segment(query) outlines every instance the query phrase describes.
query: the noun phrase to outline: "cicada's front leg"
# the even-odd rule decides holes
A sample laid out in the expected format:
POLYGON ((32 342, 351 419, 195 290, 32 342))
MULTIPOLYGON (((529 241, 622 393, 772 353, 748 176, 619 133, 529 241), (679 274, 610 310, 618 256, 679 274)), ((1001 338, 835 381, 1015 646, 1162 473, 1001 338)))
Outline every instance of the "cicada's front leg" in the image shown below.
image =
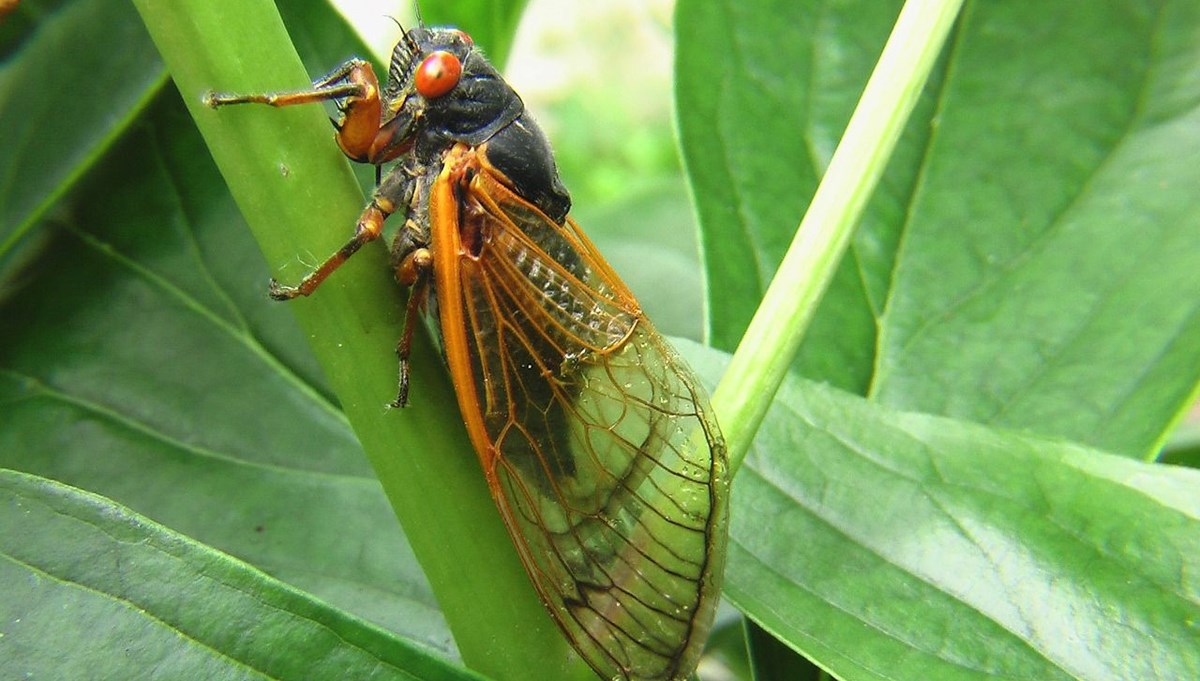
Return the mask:
POLYGON ((325 76, 314 81, 311 88, 287 92, 236 94, 209 92, 202 98, 205 104, 213 108, 237 104, 256 103, 279 107, 333 100, 337 100, 342 114, 339 120, 334 121, 338 145, 348 157, 358 162, 372 162, 372 150, 382 129, 382 102, 377 78, 370 62, 352 58, 325 76))

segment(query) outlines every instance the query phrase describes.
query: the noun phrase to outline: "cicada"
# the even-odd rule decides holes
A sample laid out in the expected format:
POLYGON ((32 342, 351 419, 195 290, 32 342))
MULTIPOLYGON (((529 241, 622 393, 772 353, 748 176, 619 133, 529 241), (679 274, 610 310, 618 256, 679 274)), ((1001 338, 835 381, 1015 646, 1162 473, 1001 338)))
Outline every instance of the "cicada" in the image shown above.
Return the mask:
POLYGON ((386 86, 381 89, 371 63, 352 59, 301 91, 248 95, 208 94, 209 106, 256 102, 279 106, 332 100, 339 104, 335 138, 348 158, 380 168, 374 193, 346 244, 293 287, 271 282, 270 295, 280 301, 308 295, 364 244, 380 237, 386 217, 399 212, 404 220, 391 242, 391 262, 399 282, 411 289, 401 341, 398 407, 408 401, 408 356, 413 332, 425 314, 437 330, 462 417, 493 497, 525 569, 550 614, 580 656, 604 679, 683 679, 695 668, 714 616, 722 577, 727 528, 728 477, 725 446, 705 392, 690 368, 649 322, 634 296, 570 216, 571 197, 560 180, 550 145, 519 97, 464 31, 421 26, 404 32, 392 54, 386 86))

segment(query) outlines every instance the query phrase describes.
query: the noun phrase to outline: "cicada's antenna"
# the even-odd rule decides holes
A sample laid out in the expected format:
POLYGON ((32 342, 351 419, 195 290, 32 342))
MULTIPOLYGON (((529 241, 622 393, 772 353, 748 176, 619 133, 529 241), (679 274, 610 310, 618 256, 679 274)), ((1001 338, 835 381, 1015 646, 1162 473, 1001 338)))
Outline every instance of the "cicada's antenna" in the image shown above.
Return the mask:
POLYGON ((392 21, 398 28, 401 32, 402 35, 407 35, 407 30, 397 18, 390 15, 383 15, 388 19, 392 21))
MULTIPOLYGON (((397 18, 390 15, 384 15, 397 25, 401 33, 401 38, 409 48, 411 52, 415 53, 419 52, 419 47, 417 43, 411 36, 409 32, 397 18)), ((418 27, 424 27, 420 14, 419 8, 414 1, 413 5, 417 16, 418 27)))
POLYGON ((400 39, 403 40, 411 52, 415 53, 419 51, 419 48, 415 40, 410 36, 409 32, 397 18, 390 15, 383 15, 397 26, 400 31, 400 39))
POLYGON ((418 0, 414 0, 413 3, 414 12, 416 16, 418 27, 423 29, 426 27, 421 14, 420 4, 418 0))

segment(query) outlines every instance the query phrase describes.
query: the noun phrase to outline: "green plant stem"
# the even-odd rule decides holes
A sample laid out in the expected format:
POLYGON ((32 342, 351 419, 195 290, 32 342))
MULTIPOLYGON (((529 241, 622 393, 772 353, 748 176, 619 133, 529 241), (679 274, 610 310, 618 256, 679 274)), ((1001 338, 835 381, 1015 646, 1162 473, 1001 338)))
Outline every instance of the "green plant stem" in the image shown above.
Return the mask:
MULTIPOLYGON (((592 673, 574 656, 535 595, 498 516, 465 433, 440 359, 425 342, 413 349, 412 406, 402 411, 384 409, 396 392, 395 342, 399 336, 404 303, 390 275, 382 248, 368 246, 323 286, 317 296, 290 303, 376 472, 433 589, 463 657, 470 667, 498 679, 592 679, 592 673)), ((270 0, 134 0, 191 113, 275 274, 285 282, 295 282, 307 269, 297 254, 325 256, 348 239, 364 199, 333 139, 330 125, 320 105, 278 109, 250 105, 214 111, 202 106, 201 96, 209 90, 252 92, 306 87, 310 81, 270 0)))
POLYGON ((823 178, 787 252, 712 399, 729 445, 732 470, 739 467, 774 395, 789 368, 823 292, 831 280, 869 198, 879 180, 960 9, 963 0, 911 0, 906 3, 823 178))

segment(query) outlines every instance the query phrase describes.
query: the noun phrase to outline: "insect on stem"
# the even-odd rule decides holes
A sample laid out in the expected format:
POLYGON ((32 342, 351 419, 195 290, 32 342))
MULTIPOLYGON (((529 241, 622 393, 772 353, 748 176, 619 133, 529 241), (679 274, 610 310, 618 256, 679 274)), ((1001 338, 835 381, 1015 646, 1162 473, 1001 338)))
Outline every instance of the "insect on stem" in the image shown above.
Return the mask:
POLYGON ((395 408, 408 404, 410 344, 422 313, 431 316, 455 390, 460 413, 500 515, 532 583, 553 620, 577 652, 602 678, 629 681, 683 681, 696 667, 719 600, 728 522, 728 479, 725 444, 699 380, 644 315, 636 299, 570 215, 571 197, 560 180, 550 145, 518 96, 462 30, 425 27, 418 15, 418 27, 405 32, 394 51, 385 88, 380 88, 371 64, 353 59, 301 91, 244 95, 209 92, 203 100, 211 107, 250 103, 284 106, 337 99, 342 113, 335 125, 338 145, 353 160, 387 168, 348 241, 293 287, 271 282, 269 294, 280 301, 308 295, 366 243, 380 237, 387 216, 400 212, 405 221, 391 242, 391 263, 398 282, 411 288, 403 332, 395 348, 400 363, 395 408))

